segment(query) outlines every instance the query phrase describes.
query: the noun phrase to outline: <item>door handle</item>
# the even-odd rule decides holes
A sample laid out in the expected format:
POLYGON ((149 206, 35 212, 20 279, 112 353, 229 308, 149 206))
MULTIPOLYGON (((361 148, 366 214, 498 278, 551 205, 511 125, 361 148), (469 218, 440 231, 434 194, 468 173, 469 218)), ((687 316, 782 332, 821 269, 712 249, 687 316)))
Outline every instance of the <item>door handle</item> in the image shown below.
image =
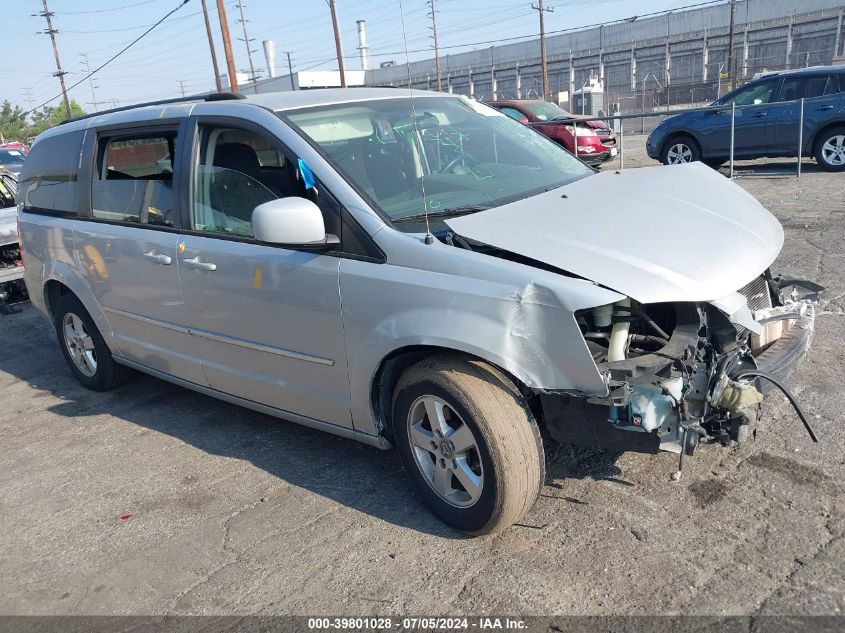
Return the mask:
POLYGON ((834 105, 825 105, 816 108, 817 111, 828 111, 834 109, 834 105))
POLYGON ((200 261, 198 257, 181 260, 187 267, 200 270, 211 271, 216 271, 216 264, 209 262, 204 262, 200 261))
POLYGON ((765 112, 755 112, 757 113, 753 113, 751 116, 755 118, 762 118, 767 116, 767 113, 765 112))
POLYGON ((170 265, 172 261, 171 257, 167 255, 161 254, 157 254, 151 251, 143 254, 144 257, 153 261, 158 264, 163 265, 170 265))

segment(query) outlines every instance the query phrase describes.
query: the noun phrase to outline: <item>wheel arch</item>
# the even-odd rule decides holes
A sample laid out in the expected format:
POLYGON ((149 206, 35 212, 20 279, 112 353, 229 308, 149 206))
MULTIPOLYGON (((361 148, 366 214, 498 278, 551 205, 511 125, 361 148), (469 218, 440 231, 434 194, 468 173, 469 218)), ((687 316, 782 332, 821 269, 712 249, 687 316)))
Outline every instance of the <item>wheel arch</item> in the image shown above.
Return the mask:
POLYGON ((55 319, 55 307, 60 299, 66 294, 74 294, 72 290, 64 283, 56 279, 48 279, 43 286, 43 292, 44 304, 51 319, 55 319))
POLYGON ((43 314, 53 323, 55 316, 55 308, 59 299, 69 293, 73 295, 80 301, 91 317, 111 352, 115 353, 117 346, 114 340, 114 333, 106 316, 88 284, 76 270, 63 262, 57 260, 52 262, 40 282, 41 288, 41 298, 43 302, 43 314))
POLYGON ((703 158, 705 155, 701 143, 697 136, 692 132, 685 128, 681 128, 673 131, 667 135, 661 144, 659 154, 660 157, 662 157, 669 144, 677 139, 686 137, 693 141, 697 146, 700 154, 703 158))
POLYGON ((845 120, 838 120, 833 122, 827 123, 821 127, 810 136, 810 143, 808 147, 804 148, 806 155, 812 156, 815 152, 817 144, 825 134, 836 128, 845 128, 845 120))
POLYGON ((409 345, 395 349, 381 360, 371 382, 370 398, 374 416, 383 434, 393 443, 392 399, 396 384, 404 371, 418 361, 433 354, 454 356, 469 361, 480 361, 490 366, 494 372, 500 374, 499 379, 505 378, 512 386, 527 402, 536 420, 541 420, 540 401, 522 380, 493 360, 463 350, 442 346, 421 344, 419 345, 409 345))

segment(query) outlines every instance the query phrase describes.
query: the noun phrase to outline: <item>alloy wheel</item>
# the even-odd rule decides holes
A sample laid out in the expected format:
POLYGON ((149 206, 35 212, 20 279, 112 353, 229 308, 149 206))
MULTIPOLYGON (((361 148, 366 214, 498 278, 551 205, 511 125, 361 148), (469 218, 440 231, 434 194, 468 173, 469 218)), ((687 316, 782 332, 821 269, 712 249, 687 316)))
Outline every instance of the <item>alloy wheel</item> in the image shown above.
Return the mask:
POLYGON ((845 165, 845 135, 836 135, 826 140, 822 147, 822 156, 825 162, 830 165, 839 167, 845 165))
POLYGON ((668 164, 680 164, 692 162, 692 150, 686 143, 675 143, 667 150, 667 156, 668 164))
POLYGON ((419 397, 410 408, 407 424, 416 465, 431 488, 448 503, 457 507, 469 507, 478 501, 483 490, 484 476, 478 444, 472 431, 453 408, 440 398, 428 395, 419 397))
POLYGON ((92 377, 96 374, 97 368, 96 352, 93 339, 87 331, 81 318, 69 311, 63 318, 62 327, 63 338, 67 349, 76 368, 85 376, 92 377))

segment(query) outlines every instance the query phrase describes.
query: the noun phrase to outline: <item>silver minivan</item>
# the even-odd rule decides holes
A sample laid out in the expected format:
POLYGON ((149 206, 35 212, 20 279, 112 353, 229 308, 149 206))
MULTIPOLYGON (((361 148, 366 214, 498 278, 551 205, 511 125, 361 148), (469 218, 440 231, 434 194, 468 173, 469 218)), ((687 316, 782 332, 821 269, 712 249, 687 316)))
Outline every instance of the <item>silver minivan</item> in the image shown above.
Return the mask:
POLYGON ((18 195, 20 235, 31 303, 54 324, 63 354, 79 382, 96 391, 117 386, 129 367, 248 408, 384 448, 396 446, 416 492, 449 526, 474 534, 498 531, 517 521, 532 507, 545 481, 543 438, 620 450, 692 452, 700 442, 729 444, 745 439, 755 422, 764 379, 778 385, 808 349, 813 323, 812 282, 774 276, 768 270, 784 243, 781 224, 745 191, 700 163, 598 174, 540 134, 489 107, 456 95, 393 89, 295 91, 244 98, 217 94, 125 108, 69 121, 40 135, 24 165, 18 195))

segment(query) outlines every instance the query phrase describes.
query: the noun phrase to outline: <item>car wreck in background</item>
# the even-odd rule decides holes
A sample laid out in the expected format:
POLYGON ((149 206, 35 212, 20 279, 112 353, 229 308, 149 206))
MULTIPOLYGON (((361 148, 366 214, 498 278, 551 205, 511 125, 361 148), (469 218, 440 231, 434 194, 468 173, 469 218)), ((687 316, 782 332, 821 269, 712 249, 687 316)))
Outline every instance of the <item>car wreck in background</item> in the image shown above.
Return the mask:
POLYGON ((15 205, 15 198, 17 191, 17 180, 13 174, 0 170, 0 311, 3 311, 10 297, 19 296, 25 296, 26 291, 23 279, 24 270, 18 241, 17 228, 17 209, 15 205))
POLYGON ((616 135, 606 122, 593 119, 589 116, 570 113, 555 104, 541 100, 499 100, 486 103, 513 118, 530 126, 560 145, 568 151, 590 165, 598 166, 618 155, 616 135))
POLYGON ((764 380, 785 390, 781 381, 807 352, 813 331, 815 284, 774 276, 769 270, 784 242, 782 226, 754 197, 700 163, 599 174, 544 137, 495 109, 463 97, 420 91, 356 88, 252 96, 212 95, 107 112, 66 123, 40 136, 24 166, 20 185, 20 228, 31 302, 55 327, 63 355, 79 381, 93 390, 110 389, 125 365, 224 400, 383 448, 396 446, 415 491, 448 525, 473 534, 499 531, 528 513, 545 483, 545 463, 540 424, 560 441, 631 450, 691 453, 701 441, 726 444, 748 437, 764 380))

